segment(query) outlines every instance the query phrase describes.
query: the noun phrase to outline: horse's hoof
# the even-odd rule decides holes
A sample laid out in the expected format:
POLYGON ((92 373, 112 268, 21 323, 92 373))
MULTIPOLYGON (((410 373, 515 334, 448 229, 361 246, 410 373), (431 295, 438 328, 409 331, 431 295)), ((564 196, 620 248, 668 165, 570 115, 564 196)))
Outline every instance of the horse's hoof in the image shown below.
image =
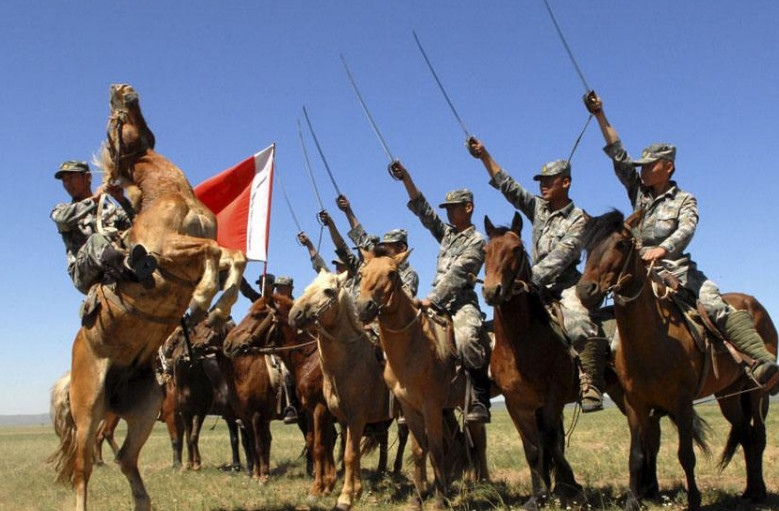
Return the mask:
POLYGON ((310 506, 316 505, 317 504, 319 500, 319 496, 318 496, 314 494, 310 494, 305 498, 305 503, 310 506))
POLYGON ((194 464, 191 468, 192 471, 197 471, 201 470, 202 466, 199 464, 194 464))
POLYGON ((641 505, 638 499, 633 495, 631 494, 627 496, 623 509, 623 511, 641 511, 641 505))
POLYGON ((409 499, 404 508, 404 511, 422 511, 423 507, 420 499, 416 497, 413 497, 409 499))
POLYGON ((352 506, 346 503, 342 503, 338 502, 332 509, 332 511, 349 511, 351 507, 352 506))
POLYGON ((540 508, 538 500, 535 496, 531 497, 523 504, 522 509, 528 511, 539 511, 540 508))
POLYGON ((749 488, 741 495, 741 499, 749 501, 756 504, 763 503, 767 498, 767 493, 765 487, 760 490, 756 490, 749 488))
POLYGON ((102 467, 106 465, 105 464, 103 460, 99 460, 94 462, 94 466, 98 467, 102 467))

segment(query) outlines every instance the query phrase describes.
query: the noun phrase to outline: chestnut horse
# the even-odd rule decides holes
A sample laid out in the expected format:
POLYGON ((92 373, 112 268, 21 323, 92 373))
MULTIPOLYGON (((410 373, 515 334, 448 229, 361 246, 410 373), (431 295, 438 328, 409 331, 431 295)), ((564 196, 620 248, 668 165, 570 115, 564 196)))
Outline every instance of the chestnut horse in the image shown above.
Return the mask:
MULTIPOLYGON (((490 365, 494 383, 505 397, 506 407, 521 438, 527 461, 531 471, 532 495, 524 505, 524 509, 535 509, 547 499, 553 470, 555 477, 555 492, 564 503, 569 498, 580 499, 584 497, 564 453, 565 438, 562 420, 564 405, 577 401, 579 392, 579 374, 571 351, 554 328, 541 296, 531 287, 531 270, 530 261, 521 239, 522 217, 516 212, 510 228, 496 227, 485 216, 485 231, 489 239, 485 247, 485 278, 483 293, 486 302, 494 307, 495 344, 490 365)), ((621 405, 621 389, 613 372, 609 376, 609 395, 621 405)))
POLYGON ((183 172, 154 150, 155 139, 141 113, 138 94, 128 85, 112 85, 110 89, 111 116, 108 125, 108 137, 102 156, 105 182, 117 182, 132 188, 131 194, 137 214, 126 242, 131 247, 139 243, 157 258, 158 266, 150 283, 122 281, 110 285, 96 284, 90 291, 97 306, 85 318, 73 344, 70 384, 60 381, 52 393, 56 429, 61 444, 52 457, 59 481, 73 485, 76 491, 76 511, 86 510, 88 480, 92 470, 92 457, 97 427, 109 410, 127 421, 127 434, 117 460, 130 485, 136 511, 148 511, 151 504, 137 466, 139 453, 153 427, 163 395, 155 380, 153 362, 158 349, 172 332, 188 308, 195 323, 205 316, 219 287, 218 272, 229 269, 223 293, 208 318, 213 323, 225 322, 237 297, 238 286, 245 266, 245 258, 240 251, 220 248, 215 241, 216 218, 195 196, 183 172))
POLYGON ((365 264, 362 270, 360 293, 356 306, 360 319, 366 323, 378 318, 381 344, 387 359, 383 375, 386 383, 400 403, 409 428, 413 436, 412 451, 415 465, 414 480, 417 493, 410 504, 419 508, 422 504, 420 498, 426 491, 425 470, 426 456, 429 452, 433 468, 436 505, 444 505, 450 480, 462 469, 465 456, 474 460, 475 479, 488 479, 486 460, 486 432, 483 424, 474 424, 467 426, 475 449, 468 449, 464 436, 459 432, 452 412, 454 408, 463 406, 466 390, 464 373, 456 371, 456 359, 452 354, 451 333, 440 332, 436 323, 423 312, 403 290, 398 268, 408 257, 409 251, 393 256, 364 252, 365 264))
POLYGON ((290 326, 297 329, 313 328, 316 336, 323 376, 323 392, 330 411, 337 419, 345 424, 346 435, 344 484, 335 509, 348 510, 361 495, 362 489, 360 460, 361 456, 360 442, 366 425, 380 423, 386 427, 393 421, 393 409, 389 391, 382 377, 382 365, 377 355, 376 348, 357 319, 351 297, 344 285, 348 276, 346 272, 336 275, 323 270, 296 301, 289 313, 290 326))
POLYGON ((313 456, 314 482, 309 492, 310 499, 330 494, 335 486, 337 474, 333 452, 335 435, 334 418, 328 410, 322 389, 322 375, 316 343, 309 335, 297 332, 288 325, 288 316, 293 304, 292 300, 282 295, 261 298, 254 302, 245 318, 230 333, 230 347, 225 343, 226 354, 253 353, 262 358, 268 353, 275 353, 282 359, 294 377, 297 392, 309 421, 306 436, 306 443, 313 456))
MULTIPOLYGON (((676 305, 670 300, 656 297, 651 272, 639 256, 639 248, 631 231, 641 222, 642 212, 638 211, 625 220, 621 212, 615 211, 589 221, 586 247, 588 255, 584 274, 576 289, 585 306, 597 306, 608 293, 613 293, 620 341, 615 358, 616 369, 624 389, 626 410, 631 434, 631 443, 629 459, 630 485, 625 510, 640 509, 642 471, 648 466, 654 469, 660 438, 659 415, 668 414, 677 427, 679 438, 678 457, 686 476, 689 510, 700 510, 701 496, 695 481, 695 462, 694 441, 705 449, 705 425, 693 408, 694 399, 714 394, 724 415, 732 426, 720 463, 722 468, 727 465, 740 444, 744 449, 748 483, 742 497, 757 501, 766 499, 766 488, 762 473, 762 458, 766 443, 765 418, 769 406, 768 395, 757 387, 726 350, 715 350, 713 355, 705 354, 699 349, 676 305), (709 371, 707 359, 711 356, 715 357, 709 371)), ((776 354, 777 332, 767 312, 754 297, 729 292, 722 297, 735 308, 749 310, 769 352, 776 354)), ((666 295, 664 288, 659 294, 666 295)))

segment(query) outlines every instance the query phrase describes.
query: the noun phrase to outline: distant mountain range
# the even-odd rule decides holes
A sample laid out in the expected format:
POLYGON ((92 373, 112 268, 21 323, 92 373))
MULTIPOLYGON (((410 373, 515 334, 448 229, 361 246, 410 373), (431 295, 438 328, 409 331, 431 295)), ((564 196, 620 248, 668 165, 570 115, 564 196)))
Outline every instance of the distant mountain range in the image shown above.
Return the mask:
POLYGON ((0 427, 7 426, 27 426, 48 425, 52 424, 48 413, 41 413, 43 414, 25 415, 0 415, 0 427))

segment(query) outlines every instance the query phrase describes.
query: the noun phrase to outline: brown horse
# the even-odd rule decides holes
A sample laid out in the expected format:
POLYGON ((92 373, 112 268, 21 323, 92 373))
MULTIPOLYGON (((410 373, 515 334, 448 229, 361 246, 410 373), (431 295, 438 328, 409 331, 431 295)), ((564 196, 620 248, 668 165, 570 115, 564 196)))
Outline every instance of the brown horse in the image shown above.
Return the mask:
POLYGON ((312 501, 317 497, 330 494, 335 486, 336 476, 336 466, 333 454, 335 433, 334 418, 328 410, 322 389, 322 375, 316 343, 306 334, 297 332, 288 325, 288 316, 293 303, 289 298, 277 294, 270 297, 260 299, 254 302, 247 315, 230 334, 230 345, 225 344, 225 352, 229 355, 243 352, 250 353, 254 352, 263 357, 267 353, 275 353, 282 359, 294 376, 297 392, 309 421, 306 437, 307 445, 313 456, 314 474, 314 482, 309 492, 309 496, 312 501))
MULTIPOLYGON (((562 421, 564 405, 577 400, 579 388, 578 371, 569 346, 564 345, 559 333, 553 327, 541 296, 531 286, 531 268, 529 258, 521 240, 522 217, 515 212, 511 228, 496 227, 485 216, 485 231, 489 239, 485 247, 485 278, 483 292, 486 302, 494 307, 495 344, 490 365, 495 384, 505 397, 506 407, 522 440, 525 455, 531 471, 532 495, 524 505, 524 509, 535 509, 545 501, 551 488, 551 475, 554 470, 555 480, 554 493, 558 494, 563 502, 571 498, 583 498, 580 485, 576 482, 573 471, 564 454, 565 438, 562 421)), ((620 402, 621 390, 612 372, 608 392, 616 402, 620 402)))
POLYGON ((237 297, 238 284, 245 266, 245 257, 238 251, 219 248, 215 241, 216 231, 215 217, 195 196, 183 172, 154 150, 155 138, 141 114, 138 95, 129 85, 113 85, 110 90, 111 115, 108 126, 108 139, 102 156, 106 182, 117 181, 134 189, 136 216, 127 241, 130 247, 140 243, 158 258, 158 267, 153 276, 153 282, 143 283, 124 281, 109 285, 97 284, 90 292, 96 305, 84 321, 75 339, 72 354, 71 379, 67 388, 59 384, 53 393, 54 415, 59 421, 54 428, 60 435, 60 446, 52 457, 60 481, 76 487, 76 511, 86 510, 87 486, 92 468, 92 455, 97 427, 107 411, 113 411, 127 421, 127 434, 118 456, 118 462, 131 487, 135 510, 150 510, 151 504, 137 466, 138 455, 153 427, 162 397, 152 366, 158 348, 172 332, 188 308, 196 323, 205 316, 218 289, 219 270, 229 270, 224 293, 217 302, 209 318, 214 323, 226 320, 237 297))
MULTIPOLYGON (((743 497, 758 501, 766 499, 766 488, 762 474, 762 457, 766 442, 764 418, 768 411, 768 396, 755 385, 726 350, 714 350, 710 371, 706 355, 699 349, 676 305, 670 300, 657 297, 651 273, 639 256, 637 243, 631 232, 641 221, 642 211, 636 212, 626 220, 620 212, 615 211, 591 220, 586 248, 588 253, 585 271, 576 290, 586 306, 596 306, 610 291, 614 296, 616 320, 621 341, 616 353, 616 369, 625 391, 625 403, 631 434, 630 461, 630 486, 625 509, 636 510, 640 507, 642 472, 648 466, 655 468, 660 438, 659 416, 667 413, 677 426, 679 437, 678 457, 686 476, 689 509, 700 510, 701 495, 696 485, 694 471, 695 462, 694 441, 705 449, 705 424, 694 410, 693 399, 715 394, 722 412, 732 427, 719 465, 725 468, 740 444, 744 449, 747 471, 747 486, 743 497)), ((741 294, 726 294, 722 297, 735 308, 749 310, 769 351, 776 354, 777 332, 767 312, 755 298, 741 294)), ((662 298, 667 290, 657 288, 662 298)))
POLYGON ((115 431, 119 423, 120 419, 116 414, 108 413, 105 418, 98 427, 94 450, 94 464, 101 467, 104 463, 102 455, 102 443, 107 441, 115 458, 119 452, 119 447, 114 438, 115 431))
POLYGON ((394 420, 389 391, 382 377, 382 365, 377 356, 376 348, 357 319, 351 298, 344 286, 348 274, 336 275, 323 270, 296 301, 289 313, 290 325, 297 329, 313 327, 317 339, 323 375, 323 390, 329 409, 346 427, 346 444, 344 456, 345 471, 343 487, 335 509, 348 510, 361 495, 362 489, 360 460, 361 456, 360 443, 366 425, 380 423, 387 426, 394 420))
POLYGON ((483 424, 474 424, 467 426, 475 448, 467 451, 465 439, 459 432, 452 411, 456 407, 463 407, 466 390, 464 373, 457 371, 449 335, 440 331, 434 321, 425 314, 402 289, 398 269, 411 252, 404 252, 393 257, 366 252, 359 298, 356 305, 360 319, 366 323, 378 318, 380 337, 387 361, 384 372, 385 382, 400 402, 413 438, 412 451, 415 464, 414 481, 418 494, 410 504, 422 507, 419 498, 427 490, 424 469, 428 452, 433 466, 436 505, 442 505, 447 495, 449 483, 461 469, 466 456, 474 461, 474 470, 476 479, 488 479, 486 460, 486 432, 483 424))

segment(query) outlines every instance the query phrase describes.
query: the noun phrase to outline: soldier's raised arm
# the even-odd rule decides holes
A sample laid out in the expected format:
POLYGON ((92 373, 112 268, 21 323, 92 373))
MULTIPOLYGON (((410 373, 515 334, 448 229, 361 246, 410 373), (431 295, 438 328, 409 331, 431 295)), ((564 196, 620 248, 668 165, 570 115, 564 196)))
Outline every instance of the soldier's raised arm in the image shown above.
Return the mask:
POLYGON ((468 150, 473 157, 480 160, 483 164, 491 178, 489 184, 500 191, 509 202, 516 208, 521 211, 532 221, 534 217, 536 197, 525 189, 497 164, 480 140, 475 137, 468 138, 468 150))
POLYGON ((350 202, 346 196, 342 194, 337 197, 336 202, 338 208, 345 213, 350 226, 350 230, 347 235, 358 247, 365 250, 369 249, 370 245, 369 241, 370 237, 352 210, 350 202))
POLYGON ((298 239, 302 245, 307 248, 314 272, 319 273, 323 269, 328 272, 331 271, 321 256, 313 245, 311 241, 304 232, 298 233, 298 239))
POLYGON ((434 209, 430 205, 411 179, 410 174, 400 161, 397 160, 390 164, 389 168, 392 175, 401 180, 405 187, 410 200, 407 205, 410 210, 419 218, 424 227, 428 229, 439 243, 440 243, 447 229, 446 225, 434 209))
POLYGON ((359 265, 359 258, 351 251, 335 225, 335 224, 327 211, 323 210, 319 214, 320 221, 327 226, 332 240, 335 246, 335 251, 339 258, 345 262, 349 269, 350 274, 356 272, 359 265))
POLYGON ((616 175, 625 188, 632 205, 635 206, 640 184, 640 176, 636 171, 632 160, 623 147, 620 139, 616 131, 606 118, 602 100, 595 91, 589 91, 583 98, 587 110, 596 118, 606 143, 604 152, 612 159, 616 175))

